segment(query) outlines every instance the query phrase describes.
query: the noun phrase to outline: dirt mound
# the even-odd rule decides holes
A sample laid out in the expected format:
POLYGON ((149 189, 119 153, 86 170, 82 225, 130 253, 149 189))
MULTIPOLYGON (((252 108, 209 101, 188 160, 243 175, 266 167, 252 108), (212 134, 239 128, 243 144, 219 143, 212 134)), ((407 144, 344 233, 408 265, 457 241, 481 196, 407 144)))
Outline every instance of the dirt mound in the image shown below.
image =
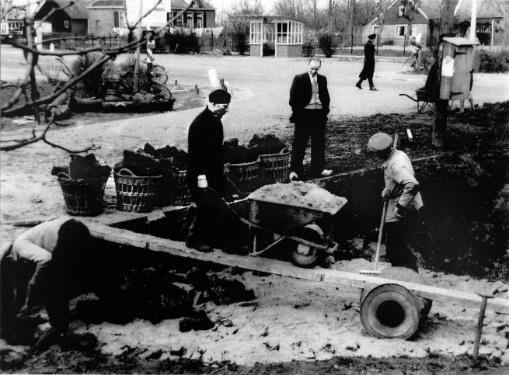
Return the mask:
POLYGON ((249 142, 247 146, 239 145, 237 138, 232 138, 225 141, 223 154, 225 162, 235 164, 250 162, 252 162, 258 159, 259 155, 266 154, 278 153, 286 148, 286 144, 272 134, 262 135, 255 134, 249 142))
POLYGON ((286 184, 278 183, 265 186, 248 195, 249 199, 259 200, 288 205, 308 208, 332 214, 336 214, 347 202, 346 198, 334 195, 314 184, 302 182, 299 181, 286 184))
POLYGON ((98 178, 110 175, 111 169, 109 166, 100 164, 94 154, 89 154, 83 157, 79 155, 70 155, 71 160, 70 161, 69 166, 54 166, 51 171, 51 175, 57 175, 60 173, 64 173, 68 175, 73 179, 83 179, 98 178))

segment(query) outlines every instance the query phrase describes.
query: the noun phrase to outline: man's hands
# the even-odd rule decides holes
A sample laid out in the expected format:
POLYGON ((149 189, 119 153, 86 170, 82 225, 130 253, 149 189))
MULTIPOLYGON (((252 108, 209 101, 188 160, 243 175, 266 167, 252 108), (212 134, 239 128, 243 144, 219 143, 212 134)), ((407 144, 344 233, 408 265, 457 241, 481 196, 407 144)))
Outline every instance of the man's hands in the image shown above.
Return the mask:
POLYGON ((207 175, 201 174, 203 175, 198 175, 197 180, 197 184, 198 188, 204 189, 208 187, 208 182, 206 176, 207 175))
POLYGON ((408 213, 408 209, 407 208, 402 206, 398 203, 395 208, 395 209, 394 213, 396 218, 401 219, 405 218, 406 217, 408 213))

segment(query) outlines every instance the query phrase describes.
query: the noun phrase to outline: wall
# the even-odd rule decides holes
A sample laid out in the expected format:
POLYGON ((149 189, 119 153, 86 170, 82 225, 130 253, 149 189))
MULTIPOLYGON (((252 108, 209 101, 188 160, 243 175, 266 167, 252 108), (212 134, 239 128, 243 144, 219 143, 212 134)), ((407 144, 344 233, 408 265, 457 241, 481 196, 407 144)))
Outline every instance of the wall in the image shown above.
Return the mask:
POLYGON ((301 57, 302 55, 302 45, 298 44, 300 45, 277 45, 277 56, 275 57, 301 57))
POLYGON ((260 44, 252 44, 250 45, 249 54, 251 56, 260 56, 260 44))
MULTIPOLYGON (((113 33, 114 23, 114 11, 122 12, 122 9, 110 9, 88 9, 88 33, 97 36, 107 35, 113 33)), ((123 17, 121 17, 121 22, 123 17)), ((119 23, 122 24, 122 22, 119 23)))
POLYGON ((215 11, 205 11, 205 27, 207 28, 211 28, 215 27, 215 11))
POLYGON ((88 29, 87 24, 87 20, 83 20, 79 19, 81 20, 73 20, 71 21, 71 25, 72 33, 78 35, 87 35, 88 29))

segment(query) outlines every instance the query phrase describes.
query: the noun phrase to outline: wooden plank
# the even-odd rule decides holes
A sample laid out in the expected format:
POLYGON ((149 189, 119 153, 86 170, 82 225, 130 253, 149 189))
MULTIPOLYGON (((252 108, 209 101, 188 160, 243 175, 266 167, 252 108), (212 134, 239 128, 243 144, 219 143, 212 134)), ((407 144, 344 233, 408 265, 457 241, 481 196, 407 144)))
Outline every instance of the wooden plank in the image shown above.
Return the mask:
MULTIPOLYGON (((208 253, 203 253, 186 247, 184 243, 121 229, 109 227, 98 223, 88 222, 87 226, 94 237, 119 244, 144 248, 149 250, 167 253, 171 255, 251 270, 308 280, 325 282, 335 285, 361 288, 388 283, 396 283, 405 287, 420 296, 447 303, 455 302, 477 308, 483 300, 479 295, 472 293, 431 286, 399 281, 378 277, 322 268, 309 269, 299 268, 287 262, 272 259, 257 257, 256 258, 225 253, 218 250, 208 253)), ((497 312, 509 314, 509 299, 499 298, 489 299, 488 307, 497 312)))

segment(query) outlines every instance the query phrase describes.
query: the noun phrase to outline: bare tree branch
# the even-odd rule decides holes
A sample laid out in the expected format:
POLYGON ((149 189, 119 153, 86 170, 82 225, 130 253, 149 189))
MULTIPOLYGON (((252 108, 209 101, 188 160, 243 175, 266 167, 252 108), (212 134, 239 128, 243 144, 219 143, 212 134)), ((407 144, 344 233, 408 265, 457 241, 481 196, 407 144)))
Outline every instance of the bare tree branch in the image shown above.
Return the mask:
POLYGON ((100 149, 100 146, 93 144, 90 146, 80 150, 73 150, 57 144, 51 142, 44 136, 42 139, 43 142, 51 146, 65 151, 72 154, 78 153, 82 153, 100 149))
MULTIPOLYGON (((136 21, 134 25, 130 26, 128 24, 128 28, 133 29, 135 29, 141 22, 144 18, 145 18, 151 13, 159 6, 162 1, 163 0, 158 0, 152 8, 151 8, 145 13, 136 21)), ((141 1, 140 3, 140 7, 141 7, 143 3, 141 1)))

